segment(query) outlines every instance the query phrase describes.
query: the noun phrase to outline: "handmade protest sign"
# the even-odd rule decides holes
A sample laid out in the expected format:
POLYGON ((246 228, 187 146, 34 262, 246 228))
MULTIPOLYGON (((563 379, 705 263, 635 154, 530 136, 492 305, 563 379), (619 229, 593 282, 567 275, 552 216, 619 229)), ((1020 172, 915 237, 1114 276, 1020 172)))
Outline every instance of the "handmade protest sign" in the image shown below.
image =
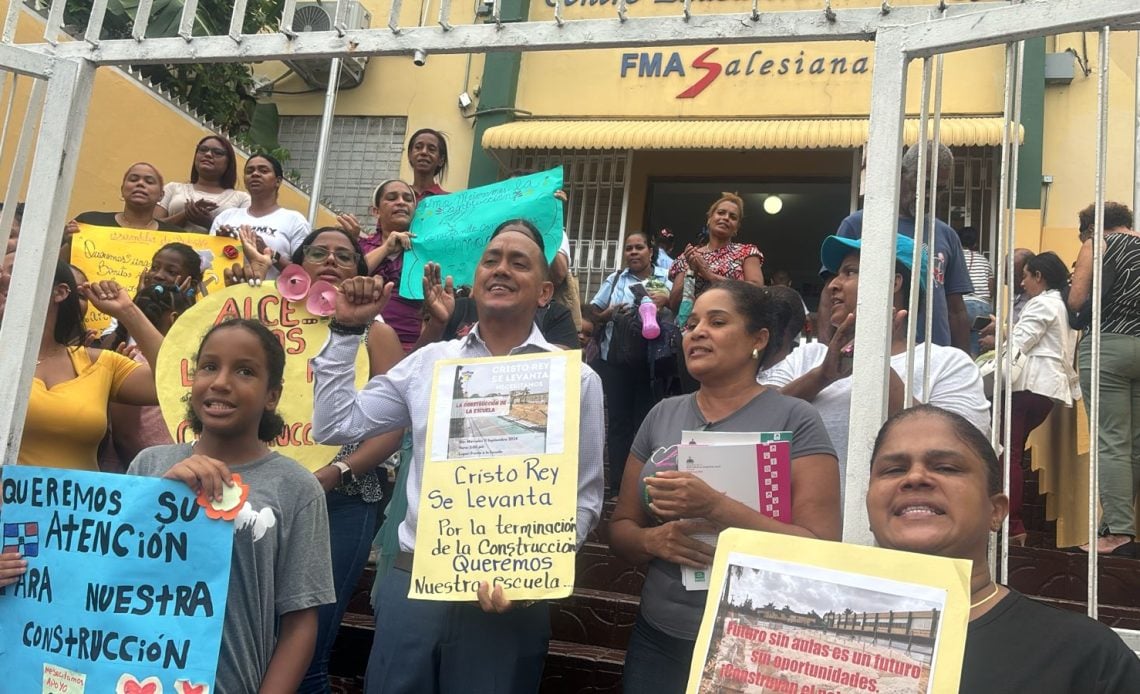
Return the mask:
POLYGON ((234 524, 209 518, 185 484, 161 479, 12 465, 4 468, 2 509, 3 552, 18 551, 28 560, 28 570, 18 582, 0 590, 0 670, 3 674, 3 691, 63 694, 186 691, 208 694, 213 690, 227 598, 234 524))
MULTIPOLYGON (((271 445, 310 470, 315 470, 328 464, 339 450, 339 446, 320 445, 313 440, 311 433, 314 398, 311 362, 328 339, 328 317, 319 317, 308 311, 304 300, 293 302, 280 296, 273 281, 265 281, 258 288, 240 284, 212 293, 178 318, 163 342, 156 371, 156 386, 163 417, 175 442, 193 441, 195 437, 188 418, 188 404, 196 349, 206 332, 216 324, 235 318, 250 318, 259 321, 273 332, 284 347, 286 357, 283 392, 276 410, 286 421, 286 431, 271 445)), ((369 377, 369 363, 366 349, 362 341, 355 365, 357 387, 362 387, 369 377)))
POLYGON ((475 600, 479 581, 500 585, 510 600, 545 599, 568 596, 572 591, 576 548, 580 371, 581 361, 576 351, 475 359, 439 361, 435 365, 410 597, 430 600, 465 601, 475 600))
MULTIPOLYGON (((241 245, 236 239, 188 233, 165 232, 79 224, 80 231, 72 239, 72 263, 85 273, 89 281, 114 280, 130 292, 134 292, 143 273, 150 268, 154 254, 167 243, 178 242, 191 246, 201 256, 203 272, 203 291, 207 293, 223 288, 223 269, 242 262, 241 245)), ((98 311, 92 305, 85 316, 86 328, 102 331, 110 325, 110 317, 98 311)))
POLYGON ((444 276, 451 275, 456 286, 473 283, 477 265, 491 234, 501 222, 522 217, 534 224, 542 235, 548 262, 552 262, 560 246, 563 234, 562 202, 553 195, 564 186, 562 166, 547 171, 513 178, 497 183, 446 195, 429 196, 419 202, 410 227, 414 237, 411 249, 404 251, 399 293, 403 298, 422 300, 423 265, 429 261, 438 263, 444 276))
POLYGON ((802 694, 821 694, 839 691, 902 694, 958 691, 969 611, 971 561, 737 529, 722 531, 714 560, 709 596, 697 640, 688 683, 687 693, 756 690, 802 694))

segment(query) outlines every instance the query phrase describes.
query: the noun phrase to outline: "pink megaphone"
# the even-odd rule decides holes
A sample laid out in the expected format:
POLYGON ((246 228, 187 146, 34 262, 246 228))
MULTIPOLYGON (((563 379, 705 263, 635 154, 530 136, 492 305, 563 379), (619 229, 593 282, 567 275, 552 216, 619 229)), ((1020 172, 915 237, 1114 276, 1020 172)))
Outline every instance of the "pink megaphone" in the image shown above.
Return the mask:
POLYGON ((643 299, 638 309, 642 322, 642 335, 645 339, 650 340, 657 338, 660 334, 661 330, 657 320, 657 307, 650 298, 643 299))

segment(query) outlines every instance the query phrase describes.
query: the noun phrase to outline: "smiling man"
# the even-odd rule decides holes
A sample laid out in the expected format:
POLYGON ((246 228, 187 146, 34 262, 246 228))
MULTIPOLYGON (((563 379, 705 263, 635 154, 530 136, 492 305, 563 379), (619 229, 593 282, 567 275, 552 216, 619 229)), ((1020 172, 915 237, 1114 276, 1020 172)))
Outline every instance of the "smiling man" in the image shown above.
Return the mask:
MULTIPOLYGON (((314 436, 323 443, 345 443, 410 426, 413 434, 413 462, 407 478, 408 511, 399 528, 400 555, 379 588, 376 609, 376 631, 365 680, 368 694, 471 693, 525 692, 538 690, 550 634, 548 605, 540 603, 529 606, 513 605, 503 598, 501 590, 481 589, 478 604, 425 601, 408 598, 413 552, 415 548, 434 363, 440 359, 473 358, 547 352, 559 349, 545 340, 534 322, 537 309, 549 301, 553 289, 539 231, 524 219, 501 223, 491 236, 476 270, 473 292, 479 320, 464 338, 424 346, 356 393, 352 365, 359 346, 359 337, 386 303, 392 287, 376 277, 358 277, 343 283, 329 340, 313 364, 315 379, 314 436)), ((601 516, 603 487, 603 399, 600 378, 583 364, 581 375, 580 425, 576 534, 579 547, 601 516)))
MULTIPOLYGON (((830 324, 836 329, 830 343, 812 342, 797 348, 784 360, 761 374, 762 383, 779 387, 782 393, 809 401, 817 408, 839 456, 841 479, 845 479, 845 470, 852 384, 851 380, 861 247, 861 240, 832 236, 825 239, 821 249, 821 260, 826 270, 834 275, 824 289, 819 308, 821 320, 830 314, 830 324)), ((924 345, 916 346, 913 389, 915 399, 962 415, 981 431, 989 431, 989 404, 985 397, 980 373, 967 354, 955 348, 931 345, 931 393, 924 393, 922 374, 925 362, 924 345)), ((895 318, 892 335, 889 414, 903 409, 904 386, 903 377, 906 366, 906 313, 914 245, 911 238, 898 234, 896 238, 896 270, 893 299, 895 318)), ((926 274, 925 260, 920 273, 926 274)))

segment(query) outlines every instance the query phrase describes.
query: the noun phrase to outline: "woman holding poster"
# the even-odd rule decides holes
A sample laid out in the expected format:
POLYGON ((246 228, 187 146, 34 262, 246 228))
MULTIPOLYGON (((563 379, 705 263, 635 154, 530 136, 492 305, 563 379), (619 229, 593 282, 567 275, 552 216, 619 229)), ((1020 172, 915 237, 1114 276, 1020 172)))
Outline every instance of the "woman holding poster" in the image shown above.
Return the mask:
POLYGON ((418 198, 412 186, 400 179, 389 179, 380 183, 374 190, 372 210, 376 217, 375 232, 366 233, 351 215, 337 218, 350 232, 358 235, 369 273, 382 276, 385 280, 394 283, 392 296, 382 313, 382 319, 396 331, 405 352, 411 352, 419 339, 422 323, 421 302, 399 296, 404 252, 410 248, 412 236, 409 231, 418 198))
POLYGON ((611 547, 625 560, 649 564, 637 621, 627 650, 623 684, 628 694, 684 692, 708 590, 687 590, 681 567, 704 569, 712 563, 714 548, 693 536, 735 527, 831 540, 841 538, 837 457, 818 414, 810 405, 755 383, 774 321, 770 297, 760 288, 744 281, 724 281, 711 286, 696 301, 685 327, 683 351, 689 371, 700 385, 695 393, 664 400, 650 412, 637 433, 626 465, 620 496, 611 521, 611 547), (779 522, 715 489, 690 472, 677 472, 677 450, 685 430, 726 434, 732 432, 791 432, 791 522, 779 522), (644 477, 648 503, 643 503, 640 488, 644 477))
POLYGON ((962 416, 928 405, 921 405, 896 413, 883 426, 875 443, 866 503, 871 529, 880 547, 973 561, 970 614, 960 692, 1011 692, 1103 694, 1140 691, 1140 660, 1109 627, 1082 615, 1040 604, 991 580, 988 549, 989 534, 999 529, 1010 505, 1002 491, 1001 465, 988 439, 962 416))

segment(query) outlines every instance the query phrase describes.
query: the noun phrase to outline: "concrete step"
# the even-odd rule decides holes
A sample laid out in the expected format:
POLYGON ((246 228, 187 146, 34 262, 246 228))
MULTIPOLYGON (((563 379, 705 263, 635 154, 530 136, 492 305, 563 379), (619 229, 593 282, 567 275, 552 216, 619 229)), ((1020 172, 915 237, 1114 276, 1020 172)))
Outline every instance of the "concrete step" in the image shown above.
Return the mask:
POLYGON ((624 660, 624 651, 601 647, 551 640, 539 693, 544 694, 622 694, 621 677, 624 660))

